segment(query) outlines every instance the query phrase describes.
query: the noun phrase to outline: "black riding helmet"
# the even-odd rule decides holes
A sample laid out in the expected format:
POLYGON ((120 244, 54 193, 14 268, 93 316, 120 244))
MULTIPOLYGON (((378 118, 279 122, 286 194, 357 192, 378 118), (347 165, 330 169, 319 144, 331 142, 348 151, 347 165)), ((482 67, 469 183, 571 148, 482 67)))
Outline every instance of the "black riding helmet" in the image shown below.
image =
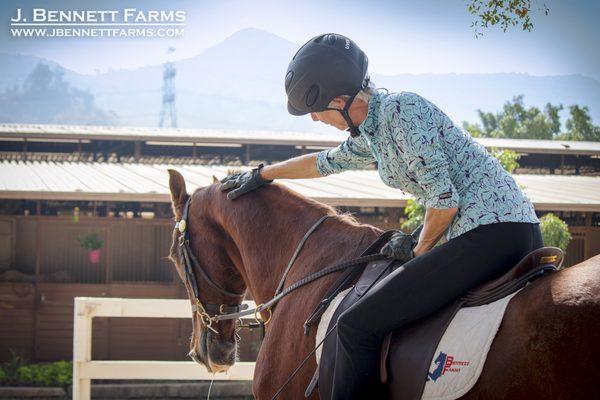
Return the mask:
POLYGON ((357 127, 353 124, 348 114, 348 110, 358 92, 367 87, 369 80, 367 75, 368 65, 368 59, 364 52, 350 39, 340 34, 330 33, 320 35, 311 39, 299 49, 292 59, 288 67, 285 78, 285 89, 288 96, 287 108, 291 115, 303 115, 313 112, 318 112, 330 109, 328 105, 337 96, 346 95, 350 96, 343 110, 338 110, 347 122, 351 135, 356 137, 360 134, 357 127))

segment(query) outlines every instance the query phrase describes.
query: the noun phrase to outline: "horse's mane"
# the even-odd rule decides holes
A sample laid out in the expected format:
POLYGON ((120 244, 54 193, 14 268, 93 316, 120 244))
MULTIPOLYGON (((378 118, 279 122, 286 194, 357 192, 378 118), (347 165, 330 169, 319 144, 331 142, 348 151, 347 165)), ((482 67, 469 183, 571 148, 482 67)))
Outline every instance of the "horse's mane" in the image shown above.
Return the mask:
MULTIPOLYGON (((242 245, 236 254, 241 258, 248 254, 252 261, 247 267, 262 266, 252 270, 258 286, 272 280, 272 269, 264 267, 283 265, 289 260, 282 260, 282 246, 292 247, 320 217, 327 215, 329 218, 319 232, 321 239, 307 244, 306 248, 309 255, 316 252, 333 262, 331 246, 344 246, 345 250, 344 257, 356 257, 365 249, 381 234, 381 230, 371 225, 359 223, 351 214, 338 212, 335 208, 304 196, 279 183, 273 183, 244 195, 233 201, 228 200, 218 183, 197 189, 191 196, 195 205, 194 216, 201 216, 205 225, 205 233, 209 231, 213 232, 202 236, 211 242, 215 238, 224 239, 217 247, 207 246, 202 250, 205 257, 218 259, 223 257, 223 252, 218 249, 230 241, 226 236, 240 240, 235 245, 242 245), (256 241, 260 241, 260 246, 256 246, 256 241), (275 256, 279 257, 274 261, 275 256)), ((237 274, 227 274, 223 283, 226 287, 237 284, 237 274)), ((272 294, 270 286, 263 294, 254 286, 253 296, 261 296, 266 298, 272 294)), ((307 273, 321 264, 310 261, 302 272, 307 273)))
MULTIPOLYGON (((259 197, 270 202, 280 201, 284 198, 286 202, 292 203, 296 206, 302 209, 310 209, 315 210, 322 215, 328 215, 348 226, 357 227, 369 227, 377 230, 378 229, 367 224, 362 224, 349 212, 341 212, 334 207, 305 196, 297 192, 282 184, 274 183, 266 186, 255 191, 245 194, 244 197, 259 197)), ((199 188, 195 190, 192 196, 206 196, 206 199, 224 198, 219 183, 214 183, 208 186, 199 188)), ((232 212, 241 212, 241 210, 232 209, 232 212)))

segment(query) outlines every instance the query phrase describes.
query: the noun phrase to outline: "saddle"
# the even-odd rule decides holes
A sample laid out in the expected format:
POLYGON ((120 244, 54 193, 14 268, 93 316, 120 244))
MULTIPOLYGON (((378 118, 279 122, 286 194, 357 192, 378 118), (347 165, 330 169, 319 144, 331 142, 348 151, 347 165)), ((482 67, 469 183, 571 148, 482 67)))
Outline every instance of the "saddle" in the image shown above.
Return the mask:
MULTIPOLYGON (((424 389, 429 368, 436 349, 446 329, 460 308, 478 306, 488 304, 510 295, 547 272, 556 271, 563 261, 563 253, 559 248, 545 247, 531 252, 510 270, 503 275, 467 292, 460 298, 451 302, 431 315, 391 332, 385 337, 381 351, 380 379, 386 385, 379 388, 381 395, 396 399, 420 399, 424 389)), ((335 311, 328 327, 328 331, 334 328, 338 318, 343 312, 362 297, 367 290, 401 264, 394 260, 380 260, 368 264, 354 285, 335 311)), ((337 335, 331 334, 325 340, 319 365, 304 394, 308 398, 318 384, 320 398, 328 398, 332 390, 337 335)), ((327 294, 325 298, 305 323, 305 332, 319 318, 331 300, 342 290, 350 286, 342 284, 347 277, 342 276, 339 281, 327 294)))

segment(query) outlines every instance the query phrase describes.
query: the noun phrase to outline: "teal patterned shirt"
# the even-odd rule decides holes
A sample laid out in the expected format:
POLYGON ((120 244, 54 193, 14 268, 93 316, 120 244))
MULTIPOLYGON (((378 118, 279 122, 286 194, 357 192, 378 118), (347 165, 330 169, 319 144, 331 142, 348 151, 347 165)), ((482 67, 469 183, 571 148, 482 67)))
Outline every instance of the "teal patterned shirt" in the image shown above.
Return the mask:
POLYGON ((378 92, 369 101, 367 118, 359 126, 361 135, 355 138, 349 137, 337 147, 317 153, 317 170, 323 176, 351 169, 360 169, 376 161, 380 177, 386 185, 406 191, 427 208, 444 209, 457 207, 458 211, 446 233, 446 238, 451 239, 479 226, 499 222, 514 222, 539 223, 532 204, 520 189, 513 178, 496 159, 492 156, 465 131, 456 125, 435 105, 415 93, 403 92, 389 94, 378 92))

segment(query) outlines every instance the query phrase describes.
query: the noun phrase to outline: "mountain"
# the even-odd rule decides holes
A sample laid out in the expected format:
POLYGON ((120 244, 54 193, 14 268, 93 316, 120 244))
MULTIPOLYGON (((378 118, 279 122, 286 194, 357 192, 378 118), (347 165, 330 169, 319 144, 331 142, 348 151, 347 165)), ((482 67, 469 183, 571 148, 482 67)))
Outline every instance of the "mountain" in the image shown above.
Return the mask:
POLYGON ((49 60, 34 56, 20 54, 0 53, 0 90, 5 90, 6 88, 10 88, 21 85, 29 73, 35 68, 38 63, 43 63, 53 67, 63 68, 56 63, 49 60))
MULTIPOLYGON (((314 123, 307 117, 293 117, 287 114, 283 80, 286 68, 298 45, 265 31, 249 28, 238 32, 194 57, 176 62, 177 74, 175 79, 177 115, 180 127, 281 130, 327 132, 333 129, 314 123)), ((504 103, 520 93, 524 95, 525 104, 542 107, 548 102, 567 105, 576 104, 587 105, 595 122, 600 121, 600 82, 582 75, 538 76, 512 73, 492 74, 428 74, 416 75, 406 74, 387 76, 372 72, 372 78, 378 87, 384 87, 392 91, 413 91, 422 95, 436 104, 458 123, 464 121, 477 122, 477 109, 494 112, 499 111, 504 103)), ((65 80, 73 87, 89 91, 94 97, 98 107, 115 112, 121 125, 157 126, 160 109, 163 65, 156 65, 130 70, 114 70, 96 75, 83 75, 63 68, 65 80)), ((0 91, 21 82, 38 62, 49 62, 36 57, 11 54, 0 54, 0 91)))
POLYGON ((119 123, 115 114, 96 106, 94 96, 88 91, 75 88, 66 80, 67 75, 73 78, 73 73, 54 63, 41 61, 31 57, 19 56, 12 58, 8 57, 2 76, 6 85, 5 90, 0 93, 0 121, 8 123, 36 123, 112 125, 119 123), (26 67, 32 68, 22 81, 19 69, 26 67))
MULTIPOLYGON (((315 129, 307 118, 292 118, 287 114, 282 84, 285 69, 297 46, 275 35, 256 29, 245 29, 234 34, 219 44, 204 51, 197 56, 176 62, 177 74, 175 80, 177 113, 180 127, 195 127, 241 129, 298 130, 315 129)), ((114 110, 118 115, 122 125, 156 126, 161 106, 161 93, 163 66, 157 65, 137 69, 133 71, 125 70, 112 71, 94 76, 79 76, 73 84, 89 90, 94 93, 98 106, 114 110)))

